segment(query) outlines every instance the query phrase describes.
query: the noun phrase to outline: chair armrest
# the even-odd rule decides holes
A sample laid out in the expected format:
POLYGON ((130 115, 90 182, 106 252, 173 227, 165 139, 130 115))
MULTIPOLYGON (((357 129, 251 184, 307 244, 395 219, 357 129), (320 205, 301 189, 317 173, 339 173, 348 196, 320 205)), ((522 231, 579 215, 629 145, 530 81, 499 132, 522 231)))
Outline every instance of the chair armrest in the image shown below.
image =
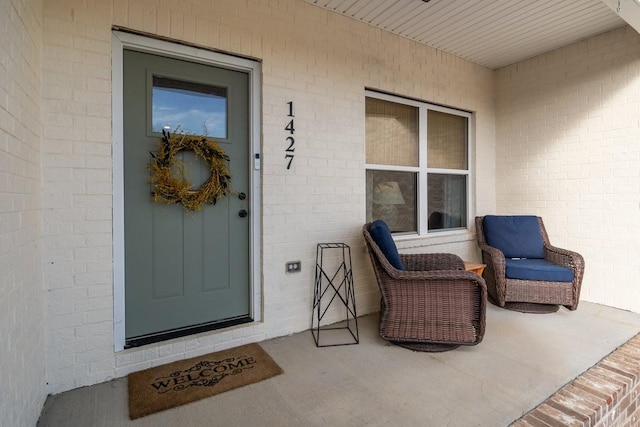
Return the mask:
POLYGON ((487 287, 484 279, 471 271, 459 270, 405 271, 395 270, 392 275, 383 282, 380 287, 385 305, 401 304, 422 306, 425 302, 420 299, 426 296, 444 293, 451 297, 451 291, 454 287, 460 290, 465 289, 465 293, 478 293, 480 305, 485 306, 487 298, 487 287))
POLYGON ((500 277, 504 277, 506 272, 506 264, 505 257, 502 251, 486 244, 479 244, 479 248, 480 248, 483 254, 483 262, 487 264, 490 268, 490 269, 494 271, 496 276, 500 277), (486 253, 486 257, 484 256, 486 253))
POLYGON ((545 245, 545 260, 553 263, 573 270, 574 274, 582 276, 582 273, 584 269, 584 259, 579 253, 569 250, 560 248, 550 245, 545 245))
POLYGON ((412 282, 417 286, 429 286, 430 283, 440 281, 466 281, 475 286, 487 287, 482 277, 471 271, 459 270, 439 270, 421 271, 395 270, 399 273, 392 276, 395 280, 404 280, 412 282))
POLYGON ((400 254, 401 259, 406 271, 420 271, 443 270, 464 270, 464 263, 460 257, 454 254, 446 253, 428 253, 424 254, 400 254))

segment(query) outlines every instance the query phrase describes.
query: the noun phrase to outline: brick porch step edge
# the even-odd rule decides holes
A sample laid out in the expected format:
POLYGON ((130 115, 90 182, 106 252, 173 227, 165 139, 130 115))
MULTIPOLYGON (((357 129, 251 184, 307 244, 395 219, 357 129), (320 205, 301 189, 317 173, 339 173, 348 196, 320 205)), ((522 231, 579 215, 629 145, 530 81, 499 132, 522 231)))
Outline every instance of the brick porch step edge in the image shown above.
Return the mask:
POLYGON ((640 371, 640 333, 622 345, 585 372, 559 390, 538 406, 513 423, 511 427, 618 427, 640 426, 640 387, 639 383, 640 371))

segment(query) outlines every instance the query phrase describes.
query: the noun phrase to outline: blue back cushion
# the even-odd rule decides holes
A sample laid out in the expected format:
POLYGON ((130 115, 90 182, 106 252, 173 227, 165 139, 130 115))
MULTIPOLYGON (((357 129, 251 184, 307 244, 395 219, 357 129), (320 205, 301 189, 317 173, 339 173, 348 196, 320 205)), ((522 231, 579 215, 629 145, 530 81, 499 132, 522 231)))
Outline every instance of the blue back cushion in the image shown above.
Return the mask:
POLYGON ((545 281, 564 282, 572 282, 574 278, 574 274, 571 269, 558 265, 556 265, 542 259, 524 259, 516 260, 508 258, 505 259, 506 265, 506 277, 512 279, 545 281))
POLYGON ((537 216, 498 216, 488 215, 484 217, 483 224, 485 237, 487 244, 502 251, 506 258, 544 258, 544 247, 537 216))
POLYGON ((376 220, 371 225, 369 231, 373 239, 393 267, 399 270, 405 270, 401 260, 396 246, 391 234, 390 230, 385 222, 381 220, 376 220))

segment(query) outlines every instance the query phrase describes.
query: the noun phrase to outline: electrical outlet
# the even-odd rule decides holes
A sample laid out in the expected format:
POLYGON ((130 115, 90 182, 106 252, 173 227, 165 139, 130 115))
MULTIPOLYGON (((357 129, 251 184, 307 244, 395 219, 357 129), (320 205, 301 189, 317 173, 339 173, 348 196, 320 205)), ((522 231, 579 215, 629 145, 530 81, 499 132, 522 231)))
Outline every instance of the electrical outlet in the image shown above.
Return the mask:
POLYGON ((292 261, 286 263, 286 271, 287 273, 300 272, 301 270, 301 261, 292 261))

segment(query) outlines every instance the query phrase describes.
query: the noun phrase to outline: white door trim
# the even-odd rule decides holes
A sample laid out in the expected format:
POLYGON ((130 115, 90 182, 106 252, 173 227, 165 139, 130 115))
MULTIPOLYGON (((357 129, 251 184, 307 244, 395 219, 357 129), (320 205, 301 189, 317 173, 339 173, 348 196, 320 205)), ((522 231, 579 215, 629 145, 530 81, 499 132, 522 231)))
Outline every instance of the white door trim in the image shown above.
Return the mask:
POLYGON ((260 108, 261 104, 260 91, 261 64, 257 61, 223 54, 193 47, 119 31, 112 31, 112 89, 113 175, 113 208, 114 332, 114 347, 116 352, 124 350, 125 342, 124 224, 124 209, 123 124, 123 49, 128 49, 198 62, 209 65, 246 72, 249 76, 250 108, 250 148, 251 158, 246 160, 249 165, 251 188, 250 243, 250 315, 254 321, 262 321, 261 274, 260 252, 261 192, 259 162, 254 162, 254 156, 260 154, 260 108))

